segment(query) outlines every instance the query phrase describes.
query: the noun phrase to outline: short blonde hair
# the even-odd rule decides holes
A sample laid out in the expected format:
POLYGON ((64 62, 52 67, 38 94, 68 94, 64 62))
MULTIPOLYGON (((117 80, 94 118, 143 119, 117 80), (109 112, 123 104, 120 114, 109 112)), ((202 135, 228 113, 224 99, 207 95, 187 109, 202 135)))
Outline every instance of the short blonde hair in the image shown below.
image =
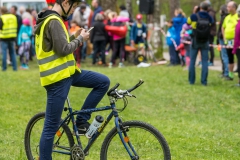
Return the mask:
POLYGON ((5 14, 8 13, 8 9, 4 6, 2 7, 1 8, 1 14, 5 14))
POLYGON ((103 21, 104 20, 104 16, 100 13, 98 13, 95 18, 95 21, 103 21))

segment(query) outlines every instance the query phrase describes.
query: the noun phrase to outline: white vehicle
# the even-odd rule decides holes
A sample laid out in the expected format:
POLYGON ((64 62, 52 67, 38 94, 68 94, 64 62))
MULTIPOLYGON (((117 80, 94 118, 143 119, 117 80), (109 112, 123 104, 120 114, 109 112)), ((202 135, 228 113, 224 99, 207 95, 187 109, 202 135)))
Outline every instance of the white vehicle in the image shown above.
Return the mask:
POLYGON ((41 11, 43 8, 47 7, 47 4, 45 0, 33 0, 35 1, 31 0, 0 0, 0 5, 3 6, 7 7, 7 9, 10 9, 13 5, 18 7, 18 9, 22 6, 24 6, 27 10, 27 8, 31 9, 35 9, 37 12, 37 13, 41 11))

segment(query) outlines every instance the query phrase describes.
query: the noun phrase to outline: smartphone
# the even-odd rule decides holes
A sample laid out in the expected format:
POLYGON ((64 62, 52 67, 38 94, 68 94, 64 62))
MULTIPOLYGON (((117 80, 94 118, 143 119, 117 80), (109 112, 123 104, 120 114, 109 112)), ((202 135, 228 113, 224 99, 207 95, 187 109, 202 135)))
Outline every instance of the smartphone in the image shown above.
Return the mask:
POLYGON ((94 27, 91 27, 87 32, 89 33, 94 27))

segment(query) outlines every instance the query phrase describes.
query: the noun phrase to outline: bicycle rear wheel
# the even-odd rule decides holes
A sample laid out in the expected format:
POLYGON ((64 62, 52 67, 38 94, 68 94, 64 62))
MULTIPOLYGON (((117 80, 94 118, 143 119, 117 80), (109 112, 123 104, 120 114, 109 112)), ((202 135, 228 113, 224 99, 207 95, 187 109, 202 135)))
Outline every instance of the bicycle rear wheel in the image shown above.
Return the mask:
MULTIPOLYGON (((26 128, 24 141, 25 149, 28 160, 38 160, 39 158, 39 144, 42 131, 44 125, 45 113, 46 112, 42 112, 35 115, 29 122, 26 128)), ((67 152, 71 153, 70 152, 71 147, 74 145, 74 141, 73 137, 69 128, 66 124, 63 124, 58 131, 54 137, 53 150, 52 156, 53 160, 64 160, 69 159, 71 160, 71 156, 69 155, 58 153, 53 151, 67 152)))
MULTIPOLYGON (((154 160, 152 159, 161 160, 171 160, 170 150, 166 141, 162 134, 159 131, 149 124, 143 122, 137 121, 129 121, 127 122, 123 122, 121 127, 123 137, 126 137, 123 139, 129 140, 137 154, 135 157, 136 160, 140 159, 147 160, 154 160), (126 135, 128 136, 124 136, 124 133, 128 134, 126 135)), ((106 137, 102 145, 100 157, 101 160, 127 160, 131 159, 129 155, 121 141, 117 132, 117 130, 115 126, 109 133, 106 137)), ((127 145, 131 151, 131 149, 127 143, 127 145)), ((132 154, 134 155, 133 151, 132 154)))

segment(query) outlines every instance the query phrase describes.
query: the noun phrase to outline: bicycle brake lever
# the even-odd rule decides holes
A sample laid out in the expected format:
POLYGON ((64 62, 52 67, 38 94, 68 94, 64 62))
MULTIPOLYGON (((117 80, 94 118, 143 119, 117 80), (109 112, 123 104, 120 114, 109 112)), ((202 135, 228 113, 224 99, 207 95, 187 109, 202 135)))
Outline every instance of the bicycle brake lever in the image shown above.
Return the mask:
POLYGON ((131 94, 128 92, 127 91, 127 96, 136 98, 136 96, 131 94))
POLYGON ((116 89, 116 93, 115 91, 116 95, 120 98, 123 98, 123 96, 118 93, 116 89))

